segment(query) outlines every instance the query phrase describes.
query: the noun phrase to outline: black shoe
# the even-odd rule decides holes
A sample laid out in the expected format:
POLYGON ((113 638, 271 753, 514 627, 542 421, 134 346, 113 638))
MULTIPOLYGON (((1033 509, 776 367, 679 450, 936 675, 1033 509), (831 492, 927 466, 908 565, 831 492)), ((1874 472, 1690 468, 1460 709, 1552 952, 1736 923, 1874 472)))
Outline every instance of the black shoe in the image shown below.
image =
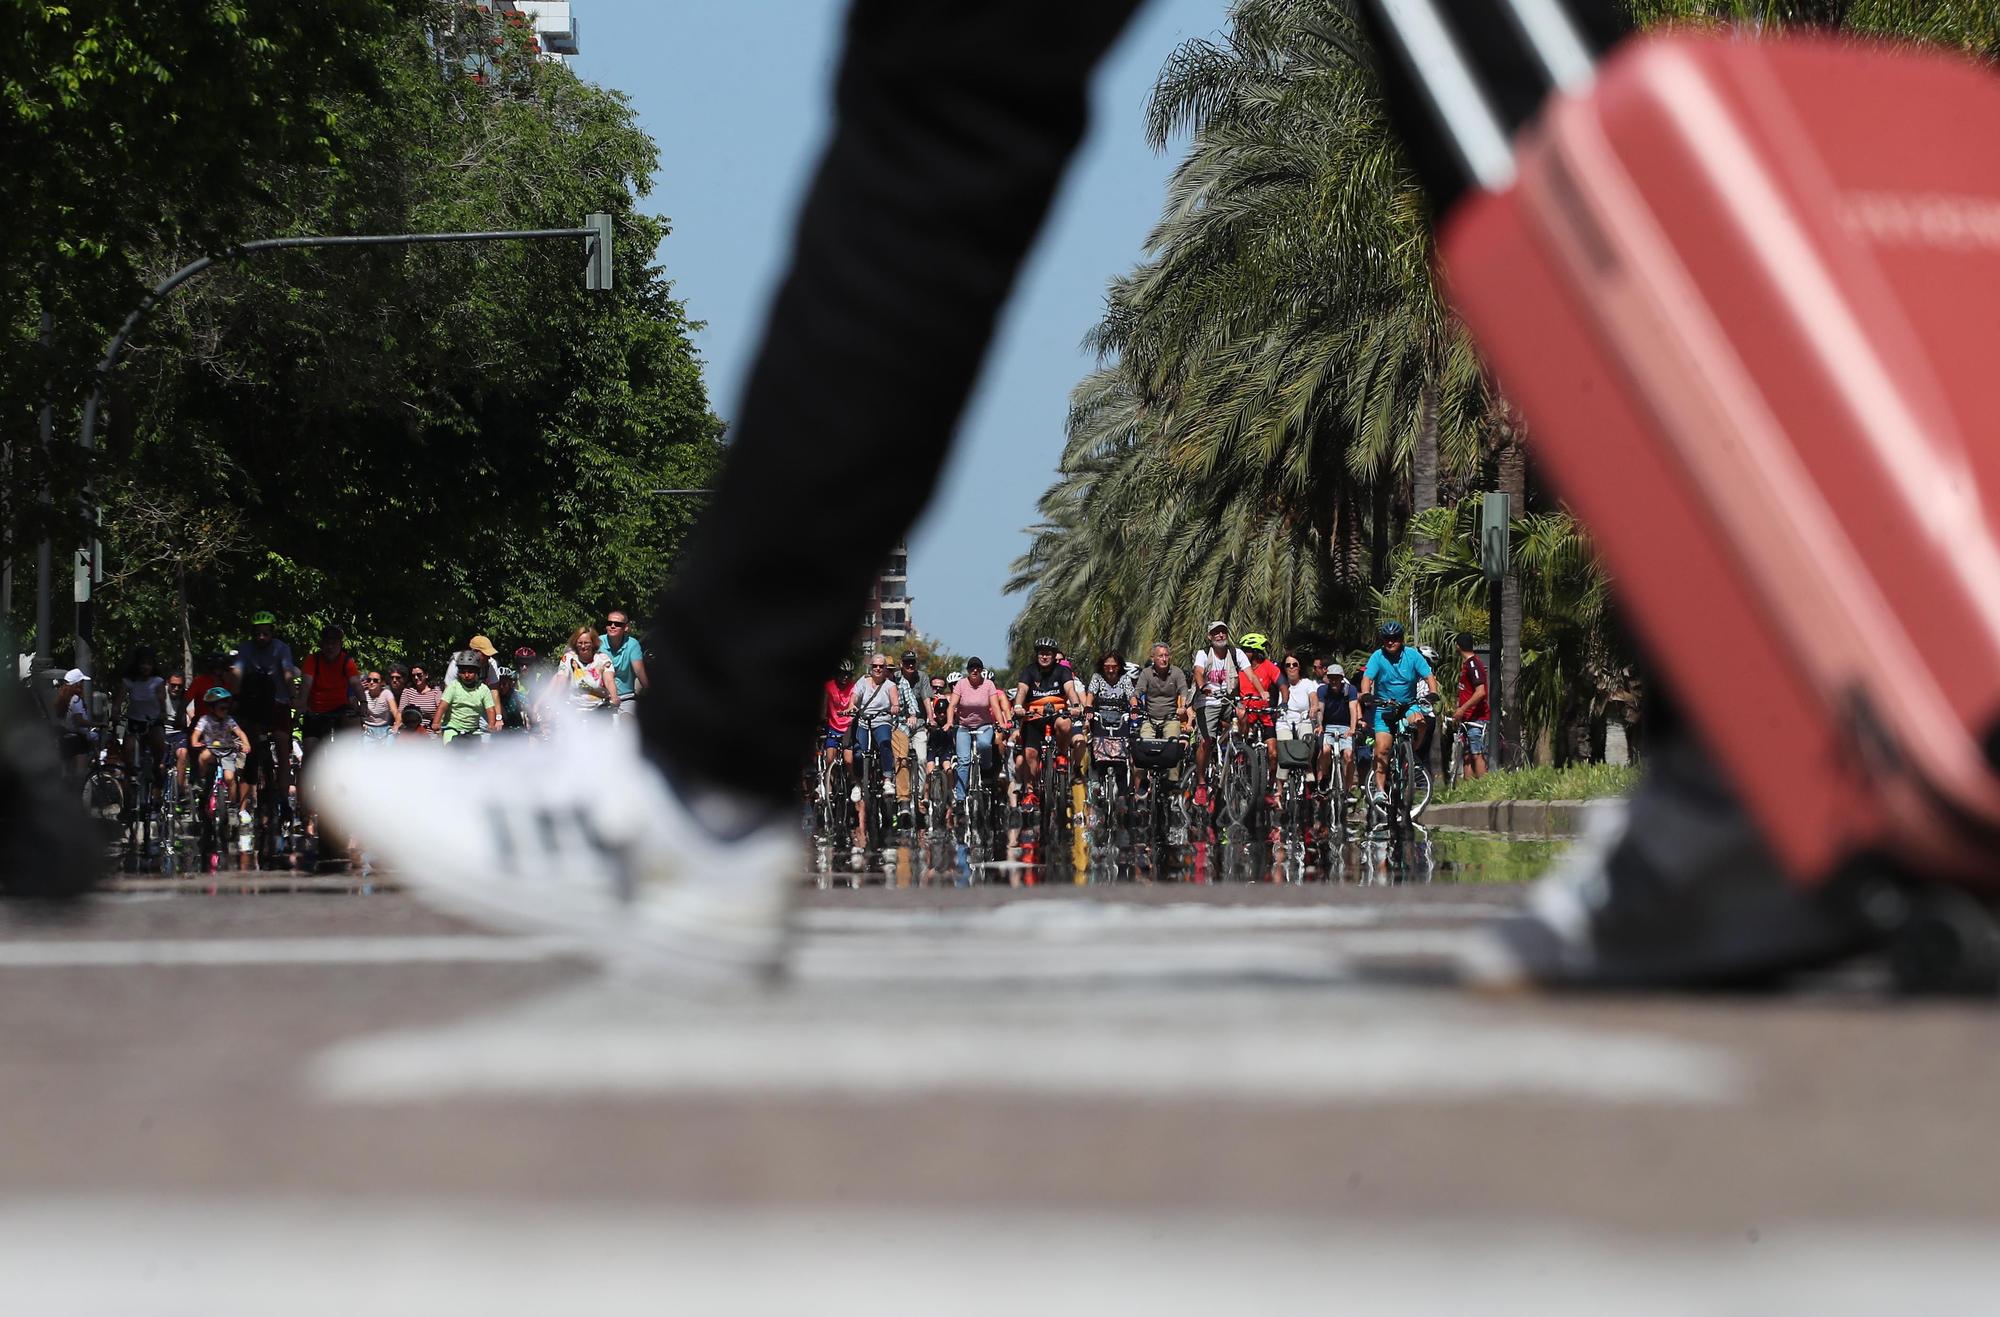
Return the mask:
POLYGON ((1690 743, 1657 747, 1641 786, 1627 808, 1595 813, 1588 832, 1533 889, 1526 912, 1500 925, 1495 959, 1472 967, 1473 976, 1490 983, 1616 989, 1763 986, 1792 973, 1830 965, 1865 949, 1880 933, 1857 916, 1850 894, 1826 888, 1808 892, 1786 881, 1744 809, 1722 789, 1708 757, 1690 743))

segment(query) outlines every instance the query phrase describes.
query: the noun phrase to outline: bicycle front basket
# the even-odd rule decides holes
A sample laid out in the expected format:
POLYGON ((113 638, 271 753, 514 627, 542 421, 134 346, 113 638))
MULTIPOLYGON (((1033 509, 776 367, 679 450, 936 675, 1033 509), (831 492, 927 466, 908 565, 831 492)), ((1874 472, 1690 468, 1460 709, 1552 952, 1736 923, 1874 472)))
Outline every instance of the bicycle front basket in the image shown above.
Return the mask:
POLYGON ((1182 740, 1141 739, 1131 744, 1132 760, 1139 768, 1150 771, 1176 768, 1181 764, 1185 753, 1185 744, 1182 740))

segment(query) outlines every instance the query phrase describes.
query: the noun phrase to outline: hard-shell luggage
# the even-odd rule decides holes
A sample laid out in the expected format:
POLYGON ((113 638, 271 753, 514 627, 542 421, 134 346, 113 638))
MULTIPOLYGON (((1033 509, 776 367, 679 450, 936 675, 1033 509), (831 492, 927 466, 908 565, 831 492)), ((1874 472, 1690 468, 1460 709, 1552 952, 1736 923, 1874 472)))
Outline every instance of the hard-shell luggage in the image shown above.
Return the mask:
POLYGON ((1383 0, 1382 13, 1465 167, 1469 188, 1439 224, 1439 253, 1448 293, 1525 424, 1541 470, 1580 516, 1613 576, 1623 611, 1792 877, 1809 886, 1862 870, 2000 887, 2000 185, 2000 76, 1948 52, 1807 35, 1765 39, 1719 28, 1648 36, 1621 43, 1600 64, 1568 7, 1553 0, 1495 0, 1550 90, 1536 114, 1511 124, 1479 92, 1479 55, 1449 41, 1452 14, 1428 0, 1383 0))

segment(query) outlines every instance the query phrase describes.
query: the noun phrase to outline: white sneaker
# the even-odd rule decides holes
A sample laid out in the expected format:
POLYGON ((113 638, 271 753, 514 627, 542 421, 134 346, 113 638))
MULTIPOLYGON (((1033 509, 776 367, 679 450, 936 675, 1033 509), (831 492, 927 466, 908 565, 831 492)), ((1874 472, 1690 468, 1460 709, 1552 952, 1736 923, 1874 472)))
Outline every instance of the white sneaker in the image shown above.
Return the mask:
POLYGON ((785 810, 735 840, 720 840, 694 816, 668 781, 639 751, 636 736, 605 724, 568 724, 549 743, 510 737, 474 756, 426 743, 373 755, 355 741, 336 741, 316 755, 309 787, 320 810, 421 897, 451 913, 516 931, 574 936, 585 951, 612 966, 696 982, 769 978, 781 970, 791 889, 807 869, 800 832, 785 810))

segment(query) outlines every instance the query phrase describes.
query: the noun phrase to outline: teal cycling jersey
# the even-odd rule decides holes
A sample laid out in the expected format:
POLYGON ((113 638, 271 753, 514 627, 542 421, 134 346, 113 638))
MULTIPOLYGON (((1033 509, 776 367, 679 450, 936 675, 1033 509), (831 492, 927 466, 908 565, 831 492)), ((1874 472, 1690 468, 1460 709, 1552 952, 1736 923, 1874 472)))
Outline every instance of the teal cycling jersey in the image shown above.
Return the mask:
POLYGON ((1429 664, 1416 649, 1405 646, 1400 657, 1393 662, 1379 649, 1370 656, 1362 675, 1372 682, 1374 692, 1379 698, 1401 703, 1415 700, 1421 681, 1433 675, 1429 664))

